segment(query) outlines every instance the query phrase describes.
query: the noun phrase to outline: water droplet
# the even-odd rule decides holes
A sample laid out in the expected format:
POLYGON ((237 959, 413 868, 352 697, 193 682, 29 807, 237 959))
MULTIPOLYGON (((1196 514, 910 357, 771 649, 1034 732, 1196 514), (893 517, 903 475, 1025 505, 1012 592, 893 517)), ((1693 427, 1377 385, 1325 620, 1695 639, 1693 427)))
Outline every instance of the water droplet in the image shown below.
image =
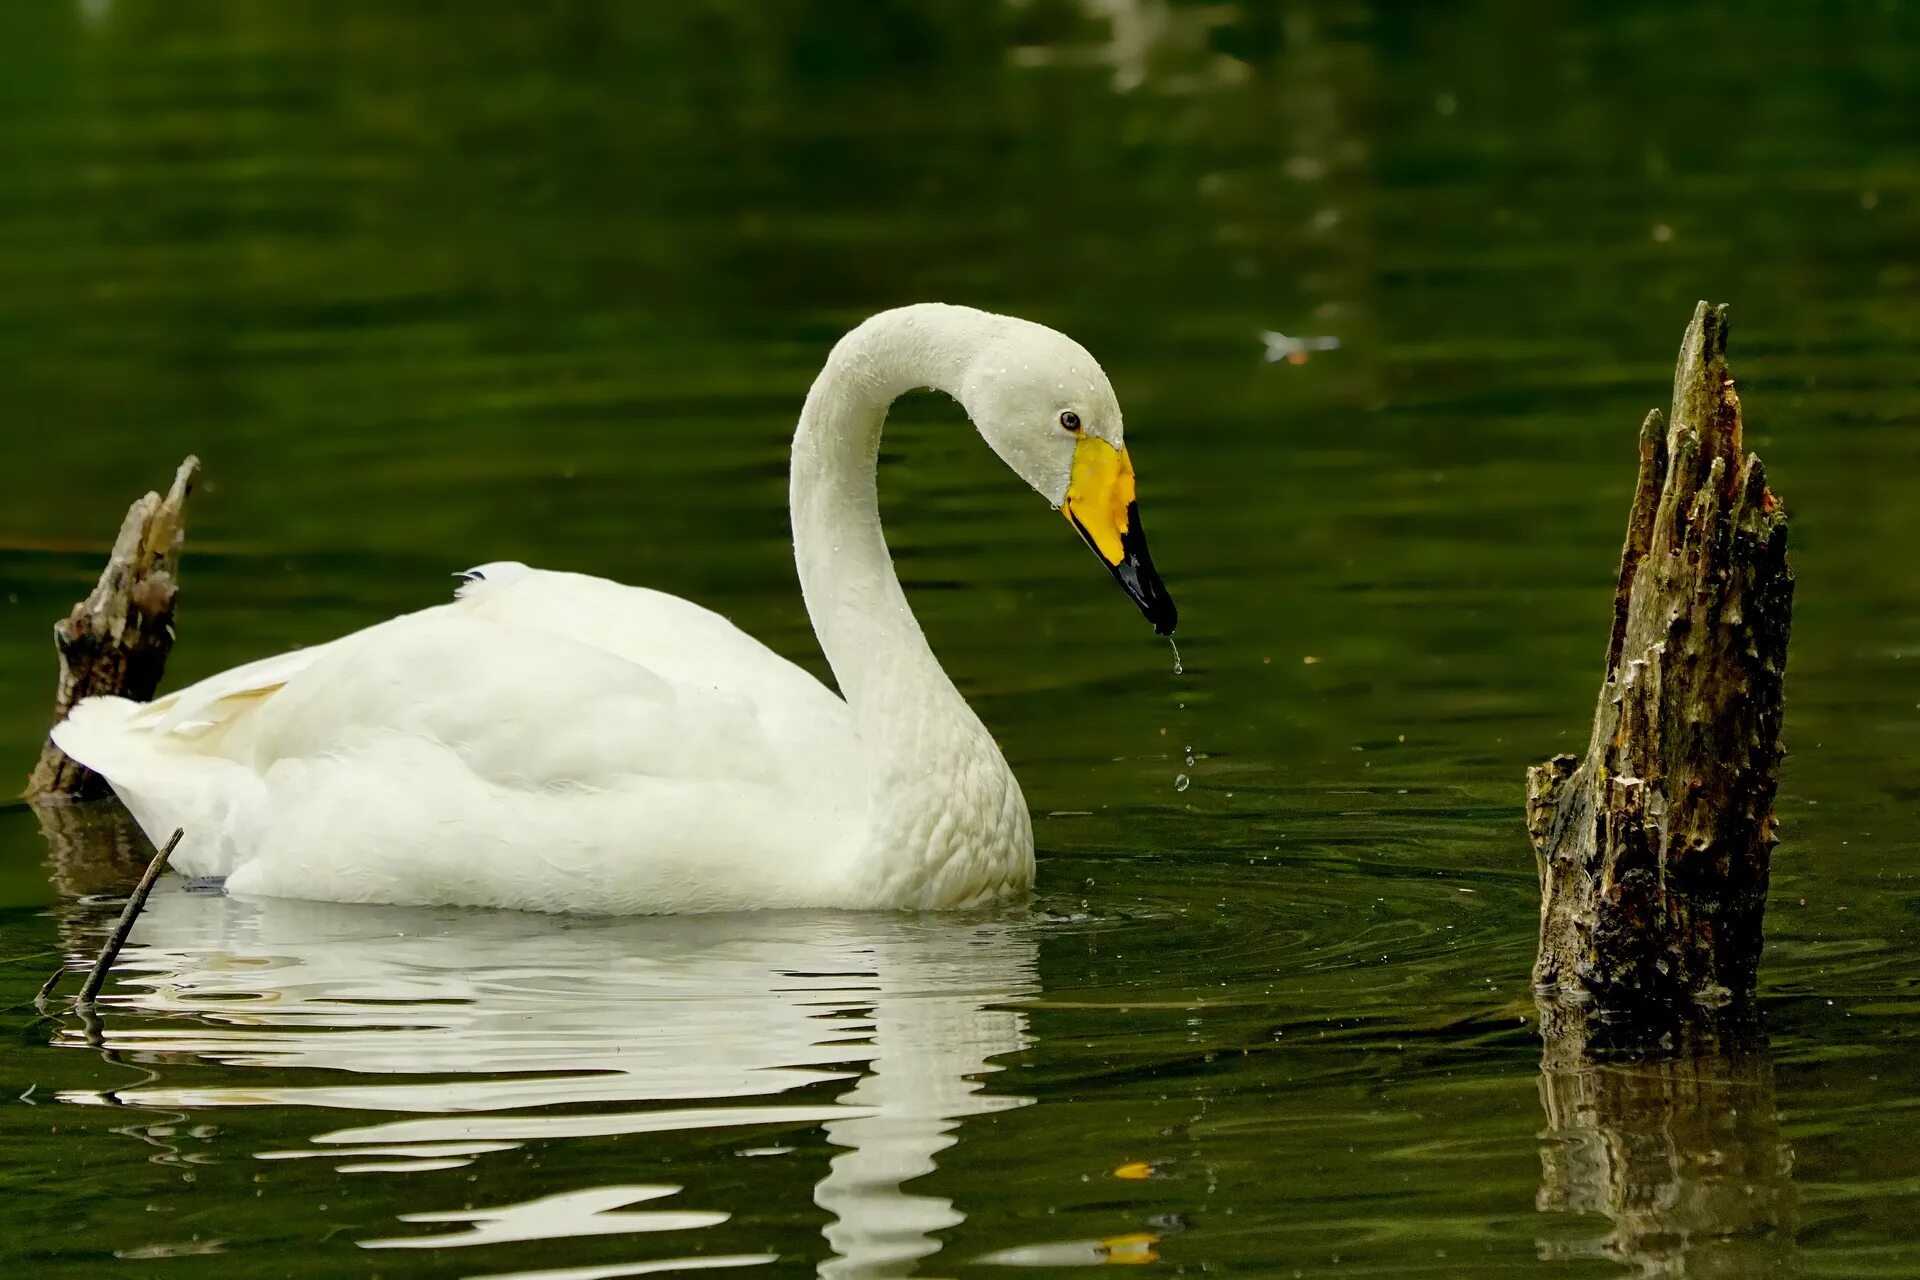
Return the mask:
POLYGON ((1176 792, 1183 792, 1187 790, 1190 785, 1190 778, 1184 772, 1176 776, 1175 783, 1175 788, 1176 792))
POLYGON ((1185 674, 1180 654, 1176 643, 1170 635, 1167 640, 1173 652, 1174 660, 1173 673, 1177 676, 1185 674))
POLYGON ((1183 748, 1184 754, 1184 763, 1190 767, 1194 765, 1195 759, 1192 747, 1189 745, 1183 748))

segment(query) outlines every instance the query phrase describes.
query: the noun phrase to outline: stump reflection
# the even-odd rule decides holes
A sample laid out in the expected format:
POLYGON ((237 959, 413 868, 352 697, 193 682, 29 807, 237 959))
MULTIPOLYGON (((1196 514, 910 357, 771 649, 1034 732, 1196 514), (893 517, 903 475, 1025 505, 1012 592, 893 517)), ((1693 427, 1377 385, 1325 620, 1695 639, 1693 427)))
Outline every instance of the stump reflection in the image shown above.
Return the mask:
POLYGON ((63 898, 123 897, 133 889, 154 853, 154 847, 116 798, 83 803, 36 803, 32 807, 49 850, 49 870, 53 884, 63 898))
POLYGON ((1609 1230, 1589 1238, 1541 1240, 1540 1254, 1548 1260, 1603 1259, 1622 1264, 1640 1277, 1780 1277, 1792 1273, 1795 1210, 1791 1151, 1781 1136, 1770 1051, 1755 1022, 1741 1016, 1714 1018, 1708 1024, 1680 1019, 1625 1040, 1586 1011, 1541 1004, 1544 1045, 1539 1087, 1546 1125, 1541 1134, 1542 1177, 1536 1205, 1541 1212, 1595 1214, 1610 1219, 1609 1230))

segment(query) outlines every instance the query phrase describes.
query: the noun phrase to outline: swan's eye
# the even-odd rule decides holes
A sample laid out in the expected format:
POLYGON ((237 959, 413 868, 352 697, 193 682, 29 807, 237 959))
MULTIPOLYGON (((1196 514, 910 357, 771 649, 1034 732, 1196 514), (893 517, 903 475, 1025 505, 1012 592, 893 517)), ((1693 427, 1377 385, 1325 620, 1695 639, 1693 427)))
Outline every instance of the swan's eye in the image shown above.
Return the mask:
POLYGON ((1081 429, 1081 422, 1079 416, 1074 411, 1068 410, 1061 413, 1059 419, 1059 425, 1068 432, 1078 434, 1081 429))

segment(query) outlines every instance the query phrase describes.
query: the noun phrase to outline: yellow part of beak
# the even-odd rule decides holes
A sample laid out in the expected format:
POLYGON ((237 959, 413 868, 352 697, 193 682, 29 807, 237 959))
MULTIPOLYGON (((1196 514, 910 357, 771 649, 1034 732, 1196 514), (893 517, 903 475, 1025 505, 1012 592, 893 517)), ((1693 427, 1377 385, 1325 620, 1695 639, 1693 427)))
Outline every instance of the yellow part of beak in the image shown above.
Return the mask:
POLYGON ((1118 566, 1124 558, 1123 539, 1129 526, 1129 510, 1136 498, 1135 474, 1126 450, 1089 435, 1078 442, 1074 452, 1070 482, 1061 509, 1064 515, 1083 531, 1087 539, 1110 566, 1118 566))

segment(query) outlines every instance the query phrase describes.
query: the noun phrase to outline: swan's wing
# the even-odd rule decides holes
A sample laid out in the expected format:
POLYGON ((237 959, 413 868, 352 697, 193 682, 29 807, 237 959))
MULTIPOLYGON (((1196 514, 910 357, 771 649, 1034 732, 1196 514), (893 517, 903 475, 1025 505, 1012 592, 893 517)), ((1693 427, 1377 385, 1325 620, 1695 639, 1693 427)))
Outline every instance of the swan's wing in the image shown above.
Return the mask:
POLYGON ((772 889, 787 842, 813 840, 846 819, 863 789, 846 705, 812 678, 708 611, 675 598, 584 577, 530 571, 474 586, 455 602, 391 620, 325 645, 232 670, 145 709, 114 699, 88 700, 55 734, 63 749, 106 775, 151 835, 189 828, 175 862, 191 875, 249 871, 265 891, 390 901, 465 901, 632 910, 711 905, 715 886, 753 884, 765 859, 769 890, 794 898, 798 888, 772 889))
POLYGON ((282 687, 288 679, 314 662, 332 646, 322 645, 271 656, 230 669, 168 695, 138 706, 129 716, 129 722, 162 733, 192 734, 215 727, 255 700, 282 687))
POLYGON ((852 736, 847 704, 812 675, 777 654, 719 614, 677 596, 579 574, 537 570, 509 563, 481 567, 451 609, 471 616, 549 632, 634 663, 679 687, 721 691, 750 705, 770 735, 798 750, 833 750, 852 736))
POLYGON ((814 749, 838 752, 852 736, 849 709, 833 691, 716 613, 673 595, 577 574, 542 571, 509 562, 471 571, 455 602, 398 617, 330 642, 238 666, 120 715, 125 730, 144 732, 265 769, 278 757, 334 751, 344 739, 371 730, 414 732, 460 745, 489 777, 498 773, 492 756, 534 762, 543 746, 564 738, 598 755, 533 771, 554 782, 575 771, 581 782, 614 766, 657 775, 742 768, 757 751, 799 757, 814 749), (715 734, 727 735, 727 745, 709 754, 700 747, 715 734))
POLYGON ((282 760, 340 756, 396 734, 437 744, 453 753, 479 780, 498 785, 536 788, 613 786, 630 777, 728 779, 767 782, 779 779, 788 753, 761 720, 753 698, 668 680, 643 666, 570 637, 451 606, 400 617, 334 643, 263 696, 228 695, 215 704, 226 718, 202 737, 200 749, 266 773, 282 760))

